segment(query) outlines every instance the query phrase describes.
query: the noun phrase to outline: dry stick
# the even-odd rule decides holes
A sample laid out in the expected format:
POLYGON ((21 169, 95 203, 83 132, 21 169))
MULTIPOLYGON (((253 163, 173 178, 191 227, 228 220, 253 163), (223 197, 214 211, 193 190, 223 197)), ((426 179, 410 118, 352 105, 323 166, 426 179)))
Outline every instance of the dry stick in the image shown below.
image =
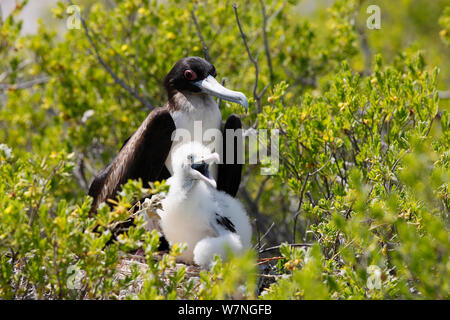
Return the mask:
POLYGON ((275 279, 275 280, 283 277, 283 275, 267 274, 261 274, 257 275, 261 278, 264 278, 275 279))
MULTIPOLYGON (((32 63, 33 61, 30 59, 28 59, 23 61, 16 67, 18 68, 14 71, 20 70, 24 68, 28 65, 32 63)), ((12 70, 8 70, 0 74, 0 82, 4 81, 13 71, 12 70)), ((1 15, 1 11, 0 13, 1 15)))
MULTIPOLYGON (((292 244, 288 244, 289 246, 294 247, 310 247, 313 245, 309 243, 294 243, 292 244)), ((262 253, 275 250, 280 249, 281 245, 272 247, 259 251, 259 253, 262 253)))
POLYGON ((255 222, 257 233, 259 233, 259 225, 263 226, 264 228, 269 223, 264 215, 260 213, 258 205, 251 197, 245 187, 245 184, 241 184, 240 191, 241 196, 242 194, 242 199, 244 200, 252 214, 255 217, 256 223, 255 222))
POLYGON ((304 184, 303 182, 302 189, 300 195, 298 210, 294 218, 293 237, 293 242, 295 242, 296 238, 296 230, 297 220, 299 215, 301 211, 301 206, 303 201, 305 188, 309 178, 312 176, 313 176, 318 173, 327 166, 330 161, 332 157, 331 155, 330 157, 327 161, 322 167, 311 173, 308 173, 305 177, 304 184))
MULTIPOLYGON (((130 68, 132 68, 138 73, 139 79, 139 84, 138 84, 141 88, 145 88, 144 81, 141 71, 138 63, 134 64, 134 65, 129 62, 129 60, 122 56, 122 54, 118 52, 115 48, 104 39, 102 39, 102 35, 96 34, 96 40, 101 44, 114 52, 114 59, 122 68, 126 74, 130 74, 130 68)), ((136 62, 139 61, 139 50, 137 46, 135 47, 136 52, 135 56, 136 62)), ((144 89, 142 93, 145 99, 152 100, 152 98, 148 96, 144 89)), ((149 76, 158 81, 160 80, 154 74, 149 74, 149 76)))
POLYGON ((305 177, 304 180, 301 191, 300 196, 299 204, 297 212, 294 218, 293 235, 293 242, 295 242, 296 238, 296 230, 297 220, 299 215, 301 211, 301 207, 303 200, 304 196, 304 192, 306 187, 307 182, 310 176, 309 172, 305 177))
POLYGON ((358 33, 359 31, 360 36, 360 40, 363 54, 365 58, 365 66, 363 71, 364 75, 370 75, 371 65, 372 65, 371 60, 372 55, 371 52, 367 38, 367 37, 364 31, 364 28, 357 28, 358 33))
POLYGON ((84 162, 84 158, 82 155, 81 157, 79 156, 77 160, 75 170, 74 168, 73 173, 79 184, 83 189, 83 190, 88 191, 89 187, 89 185, 85 176, 84 168, 85 166, 84 162))
POLYGON ((257 247, 258 249, 258 251, 262 249, 261 246, 261 241, 264 239, 274 226, 275 224, 273 221, 272 223, 266 232, 260 237, 258 235, 258 242, 254 247, 254 248, 257 247))
MULTIPOLYGON (((355 239, 352 239, 351 241, 344 245, 344 248, 346 248, 353 243, 355 239)), ((338 256, 339 252, 336 252, 331 258, 330 260, 333 260, 338 256)))
MULTIPOLYGON (((86 36, 87 36, 90 43, 95 52, 95 55, 98 61, 110 75, 111 75, 115 82, 117 84, 127 91, 137 99, 149 110, 155 109, 154 107, 148 100, 143 97, 129 86, 113 72, 111 68, 107 65, 101 57, 99 53, 98 49, 93 40, 90 34, 87 26, 84 19, 79 14, 79 17, 85 31, 86 36)), ((73 2, 70 0, 68 0, 69 4, 73 5, 73 2)))
POLYGON ((41 84, 47 82, 50 78, 46 76, 42 76, 42 77, 27 81, 19 83, 13 84, 0 84, 0 90, 15 90, 26 89, 31 87, 37 84, 41 84))
MULTIPOLYGON (((362 73, 365 75, 370 75, 372 55, 371 50, 371 49, 368 42, 364 27, 362 27, 358 24, 355 24, 356 31, 359 33, 360 39, 361 50, 363 54, 364 58, 364 69, 362 73)), ((357 13, 360 9, 362 4, 361 0, 357 6, 357 13)))
POLYGON ((237 24, 247 52, 249 60, 252 62, 255 68, 255 79, 253 91, 253 96, 258 107, 258 113, 262 112, 261 111, 261 96, 258 96, 257 91, 259 76, 259 68, 258 64, 257 59, 253 57, 251 53, 247 42, 247 38, 242 28, 239 18, 237 10, 237 6, 238 5, 234 4, 232 6, 234 10, 237 24))
POLYGON ((261 265, 271 261, 277 260, 286 259, 285 257, 273 257, 269 258, 259 259, 257 265, 261 265))
POLYGON ((270 78, 271 83, 274 79, 272 63, 270 53, 268 41, 267 36, 267 18, 266 14, 265 7, 263 0, 260 0, 261 7, 263 20, 263 35, 265 51, 266 56, 269 69, 270 77, 270 78))
POLYGON ((53 262, 58 285, 58 291, 57 289, 58 295, 58 299, 62 300, 63 298, 63 288, 61 279, 60 274, 59 266, 57 262, 58 246, 58 245, 55 239, 53 239, 53 262))
POLYGON ((43 199, 45 195, 46 189, 50 182, 56 174, 56 173, 62 166, 64 162, 60 161, 54 168, 53 166, 52 172, 44 183, 41 192, 42 193, 36 206, 37 207, 32 208, 29 223, 30 227, 33 223, 36 215, 37 214, 40 207, 43 199))
POLYGON ((191 15, 195 26, 197 31, 197 34, 201 42, 205 59, 209 62, 212 63, 212 60, 207 47, 203 36, 195 14, 194 10, 191 10, 191 15))

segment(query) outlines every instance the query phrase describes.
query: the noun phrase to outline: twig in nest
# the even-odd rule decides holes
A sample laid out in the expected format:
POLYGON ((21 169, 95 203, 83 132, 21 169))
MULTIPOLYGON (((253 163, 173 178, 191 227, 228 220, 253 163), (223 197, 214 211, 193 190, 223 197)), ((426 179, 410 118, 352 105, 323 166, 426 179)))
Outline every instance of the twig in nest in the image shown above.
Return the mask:
MULTIPOLYGON (((310 247, 313 245, 309 243, 292 243, 294 244, 289 244, 289 246, 294 247, 310 247)), ((276 246, 264 249, 264 250, 259 251, 260 254, 263 253, 270 251, 277 250, 279 250, 281 246, 281 245, 277 246, 276 246)))
POLYGON ((281 260, 286 258, 284 257, 270 257, 272 258, 267 258, 259 259, 257 265, 261 265, 271 261, 277 260, 281 260))

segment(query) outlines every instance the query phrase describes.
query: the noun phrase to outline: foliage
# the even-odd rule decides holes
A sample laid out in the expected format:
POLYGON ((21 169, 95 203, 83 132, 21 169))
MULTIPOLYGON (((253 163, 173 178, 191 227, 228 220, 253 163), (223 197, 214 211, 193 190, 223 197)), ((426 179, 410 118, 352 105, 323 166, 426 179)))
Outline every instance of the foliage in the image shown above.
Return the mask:
POLYGON ((445 43, 450 44, 450 6, 448 7, 446 7, 444 13, 440 19, 439 21, 443 29, 441 30, 440 35, 445 43))
MULTIPOLYGON (((449 299, 449 156, 450 120, 447 100, 439 99, 438 90, 449 89, 449 1, 399 1, 395 3, 339 0, 306 16, 296 1, 239 1, 235 10, 230 1, 183 1, 117 0, 113 2, 83 1, 82 12, 87 28, 67 30, 62 35, 42 22, 36 35, 22 35, 18 15, 27 2, 20 2, 0 27, 0 298, 120 299, 125 298, 158 299, 258 299, 449 299), (192 278, 174 262, 185 246, 174 246, 169 254, 158 257, 159 234, 145 231, 143 218, 136 217, 136 225, 113 241, 108 227, 126 218, 134 200, 148 193, 164 190, 164 185, 154 185, 155 190, 144 189, 140 181, 128 181, 115 202, 101 205, 97 216, 89 213, 91 199, 85 195, 92 177, 114 157, 125 139, 131 135, 152 108, 163 104, 166 97, 160 81, 179 57, 206 54, 204 44, 226 86, 245 92, 250 99, 250 113, 242 118, 246 128, 280 130, 280 170, 273 176, 260 176, 261 165, 246 165, 239 195, 254 222, 256 250, 223 262, 217 259, 213 267, 192 278), (382 8, 382 31, 365 29, 366 7, 373 2, 382 8), (117 275, 124 261, 141 246, 145 253, 145 263, 132 263, 126 276, 117 275), (279 247, 280 256, 267 256, 262 245, 279 247), (248 52, 234 15, 237 14, 248 42, 248 52), (272 281, 261 286, 259 272, 272 281), (253 64, 248 53, 258 61, 253 64)), ((65 24, 67 1, 52 9, 52 25, 65 24)), ((222 101, 222 116, 243 112, 239 106, 222 101)))

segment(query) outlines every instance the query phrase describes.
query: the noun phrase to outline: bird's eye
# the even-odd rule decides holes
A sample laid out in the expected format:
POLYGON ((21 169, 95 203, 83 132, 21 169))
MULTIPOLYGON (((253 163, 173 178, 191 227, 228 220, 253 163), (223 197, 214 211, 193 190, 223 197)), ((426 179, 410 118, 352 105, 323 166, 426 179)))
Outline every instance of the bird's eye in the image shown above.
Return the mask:
POLYGON ((215 78, 217 75, 217 73, 215 69, 212 74, 213 77, 215 78))
POLYGON ((192 70, 185 70, 184 73, 184 77, 188 80, 195 80, 197 77, 196 73, 192 70))

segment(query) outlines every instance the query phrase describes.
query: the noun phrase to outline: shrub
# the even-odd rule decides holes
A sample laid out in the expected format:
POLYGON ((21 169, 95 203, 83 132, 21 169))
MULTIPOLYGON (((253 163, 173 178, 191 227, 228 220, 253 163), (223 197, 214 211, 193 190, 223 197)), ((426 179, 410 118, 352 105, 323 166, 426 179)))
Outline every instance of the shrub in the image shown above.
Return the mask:
MULTIPOLYGON (((0 25, 0 297, 4 299, 36 298, 41 299, 233 299, 449 299, 449 129, 448 100, 439 97, 439 90, 449 87, 448 48, 448 8, 444 10, 444 0, 432 4, 418 0, 395 5, 381 4, 386 25, 393 27, 393 33, 373 34, 364 28, 366 1, 341 0, 306 17, 301 15, 297 1, 246 1, 234 6, 217 0, 189 3, 176 1, 116 0, 113 5, 85 0, 81 9, 86 26, 59 34, 49 27, 67 19, 67 2, 61 2, 35 35, 21 35, 21 22, 16 18, 27 2, 19 2, 14 11, 0 25), (218 258, 211 270, 199 271, 176 263, 176 257, 184 248, 182 244, 174 246, 168 254, 158 254, 159 235, 145 230, 143 217, 136 215, 135 226, 113 241, 109 227, 127 217, 134 201, 145 194, 166 190, 163 184, 154 185, 152 191, 142 188, 142 181, 129 181, 114 202, 101 205, 97 215, 89 215, 91 199, 85 195, 92 177, 111 160, 127 137, 137 128, 151 109, 166 100, 160 81, 176 60, 188 55, 209 56, 229 87, 245 92, 250 99, 250 113, 242 118, 245 128, 279 130, 280 170, 273 176, 259 176, 260 165, 246 165, 239 195, 254 221, 255 249, 222 263, 218 258), (405 45, 399 40, 410 25, 418 43, 405 45), (421 20, 420 7, 434 20, 421 20), (145 252, 145 259, 132 253, 140 247, 145 252)), ((223 101, 222 116, 241 111, 238 106, 223 101)))

